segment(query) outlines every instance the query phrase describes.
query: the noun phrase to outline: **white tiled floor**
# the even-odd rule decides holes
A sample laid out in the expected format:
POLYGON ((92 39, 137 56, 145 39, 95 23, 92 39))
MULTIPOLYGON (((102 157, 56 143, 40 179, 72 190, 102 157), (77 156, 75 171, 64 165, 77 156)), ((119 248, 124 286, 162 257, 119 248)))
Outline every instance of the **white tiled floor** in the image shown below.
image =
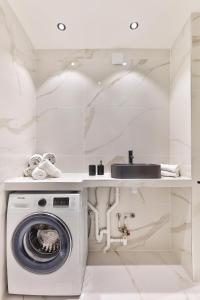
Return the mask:
MULTIPOLYGON (((82 294, 79 299, 82 300, 200 300, 200 283, 193 283, 182 267, 176 263, 174 256, 168 253, 152 253, 118 253, 102 254, 90 253, 84 281, 82 294)), ((27 300, 48 299, 52 300, 65 299, 78 299, 71 297, 27 297, 29 296, 19 297, 9 296, 8 299, 16 300, 21 299, 27 300)))

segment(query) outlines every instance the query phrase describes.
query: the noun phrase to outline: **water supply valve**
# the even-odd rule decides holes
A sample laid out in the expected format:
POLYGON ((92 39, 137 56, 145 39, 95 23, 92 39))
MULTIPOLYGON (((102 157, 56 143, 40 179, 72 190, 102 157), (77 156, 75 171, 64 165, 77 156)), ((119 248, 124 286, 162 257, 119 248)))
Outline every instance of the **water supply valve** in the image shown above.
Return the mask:
POLYGON ((119 231, 121 232, 123 237, 127 237, 130 236, 130 232, 125 224, 123 226, 119 227, 119 231))

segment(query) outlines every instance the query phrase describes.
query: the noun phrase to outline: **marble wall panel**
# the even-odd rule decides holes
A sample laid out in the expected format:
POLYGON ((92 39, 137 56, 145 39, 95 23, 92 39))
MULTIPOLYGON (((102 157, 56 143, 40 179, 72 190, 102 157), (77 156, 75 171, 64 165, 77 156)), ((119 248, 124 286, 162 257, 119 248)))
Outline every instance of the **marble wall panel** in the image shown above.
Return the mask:
MULTIPOLYGON (((117 243, 112 245, 111 251, 156 251, 171 251, 171 215, 170 217, 171 205, 169 198, 170 193, 169 189, 158 189, 144 188, 136 190, 125 188, 120 188, 120 203, 114 210, 111 215, 111 235, 114 237, 121 237, 121 234, 118 229, 118 223, 117 214, 121 214, 121 224, 123 224, 123 216, 126 214, 135 213, 135 218, 128 217, 125 222, 130 231, 130 235, 128 239, 128 245, 125 247, 117 243)), ((96 205, 100 213, 99 216, 99 223, 101 228, 106 227, 106 222, 105 213, 109 203, 113 203, 115 195, 114 189, 110 188, 98 188, 96 189, 90 189, 89 196, 89 201, 96 205)), ((91 226, 89 240, 89 251, 93 252, 96 251, 102 251, 105 245, 105 241, 98 243, 96 242, 94 232, 94 215, 91 213, 91 226)))
MULTIPOLYGON (((136 162, 168 162, 169 155, 169 50, 143 50, 123 49, 105 50, 63 50, 51 51, 45 50, 37 51, 37 152, 55 151, 58 157, 58 166, 65 172, 87 172, 89 163, 97 163, 102 159, 105 165, 105 170, 110 172, 110 164, 114 162, 124 162, 128 160, 127 151, 133 148, 136 162), (111 65, 112 52, 123 52, 127 66, 117 65, 111 65)), ((129 189, 120 189, 120 204, 113 213, 111 219, 112 236, 120 236, 117 226, 116 212, 125 213, 133 211, 137 215, 134 219, 128 220, 131 233, 128 246, 124 248, 120 245, 114 245, 112 250, 129 251, 167 250, 171 249, 170 225, 170 212, 169 189, 143 189, 135 194, 129 189)), ((110 196, 113 202, 114 193, 113 189, 99 188, 90 190, 90 200, 97 198, 101 226, 106 227, 105 213, 110 196)), ((90 251, 102 251, 105 242, 98 244, 94 236, 94 216, 91 214, 90 251)))
MULTIPOLYGON (((181 168, 181 176, 191 176, 192 150, 191 130, 192 126, 191 113, 191 54, 192 49, 191 44, 191 22, 189 18, 173 45, 171 50, 170 77, 170 102, 169 106, 170 116, 170 132, 169 136, 170 154, 170 163, 179 164, 181 168)), ((172 242, 172 248, 179 261, 189 273, 192 277, 192 205, 192 193, 191 189, 172 189, 171 194, 171 200, 172 206, 171 210, 172 222, 171 226, 172 242)))
POLYGON ((1 85, 0 96, 0 103, 1 107, 0 118, 0 140, 1 138, 0 153, 1 162, 0 165, 0 177, 2 180, 9 177, 18 175, 22 173, 27 155, 32 154, 34 150, 36 137, 35 124, 36 119, 35 112, 35 107, 36 103, 35 96, 35 88, 34 81, 36 69, 35 68, 35 53, 30 42, 21 26, 5 1, 0 1, 0 21, 1 27, 0 36, 1 40, 0 49, 0 81, 1 85))
POLYGON ((200 177, 200 141, 199 137, 200 103, 200 76, 199 78, 200 71, 200 67, 199 63, 200 59, 200 13, 192 14, 192 58, 191 56, 192 64, 192 147, 192 175, 194 180, 193 189, 193 197, 192 214, 193 244, 193 248, 194 280, 200 280, 200 242, 199 238, 200 218, 200 209, 199 211, 200 203, 200 188, 197 182, 200 177))
POLYGON ((57 152, 59 165, 64 172, 81 171, 87 171, 88 163, 97 163, 102 158, 108 172, 110 164, 114 161, 127 161, 127 150, 134 148, 135 161, 152 162, 168 161, 168 105, 169 83, 169 52, 165 50, 149 50, 115 49, 113 50, 89 50, 37 51, 37 84, 38 88, 37 97, 37 130, 38 134, 37 145, 37 152, 53 151, 57 152), (111 65, 112 53, 122 51, 128 66, 111 65))
POLYGON ((8 6, 7 1, 0 0, 0 90, 0 104, 1 108, 0 113, 0 199, 0 299, 5 299, 6 289, 6 273, 5 266, 6 262, 5 255, 5 231, 6 205, 7 197, 3 189, 3 181, 7 178, 21 175, 28 157, 35 151, 36 133, 35 127, 36 121, 36 103, 35 82, 36 70, 35 53, 31 44, 23 29, 15 16, 8 6))
POLYGON ((182 264, 189 274, 192 276, 192 192, 191 188, 172 188, 171 191, 171 205, 172 203, 171 212, 171 222, 172 244, 172 248, 177 257, 180 264, 182 264))
POLYGON ((177 38, 171 50, 170 77, 170 123, 170 132, 169 136, 170 146, 170 162, 181 166, 181 172, 183 176, 191 176, 191 32, 190 19, 185 25, 180 33, 177 38))

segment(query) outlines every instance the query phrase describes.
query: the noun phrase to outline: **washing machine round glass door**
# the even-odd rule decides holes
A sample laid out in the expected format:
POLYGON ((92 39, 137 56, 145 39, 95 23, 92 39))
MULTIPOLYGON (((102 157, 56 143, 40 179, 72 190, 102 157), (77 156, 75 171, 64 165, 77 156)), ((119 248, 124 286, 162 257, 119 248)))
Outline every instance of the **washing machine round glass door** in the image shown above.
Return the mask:
POLYGON ((71 234, 68 227, 61 219, 54 215, 49 213, 36 213, 29 216, 22 221, 17 227, 13 235, 12 240, 12 247, 13 253, 16 259, 20 265, 31 272, 40 274, 44 274, 51 273, 59 269, 65 262, 69 258, 72 248, 72 239, 71 234))

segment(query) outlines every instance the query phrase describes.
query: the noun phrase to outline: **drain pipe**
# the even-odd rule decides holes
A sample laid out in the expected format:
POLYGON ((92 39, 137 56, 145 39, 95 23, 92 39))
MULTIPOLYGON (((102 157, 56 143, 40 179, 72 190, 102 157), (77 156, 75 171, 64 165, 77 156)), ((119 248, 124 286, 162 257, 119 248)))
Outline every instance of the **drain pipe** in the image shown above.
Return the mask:
POLYGON ((99 215, 98 210, 94 207, 96 206, 92 205, 88 200, 88 205, 90 209, 94 212, 95 218, 95 236, 97 241, 100 242, 103 240, 103 235, 107 233, 107 229, 99 229, 99 215))
POLYGON ((103 250, 105 254, 110 248, 111 247, 111 243, 122 243, 125 247, 127 244, 127 236, 123 236, 122 238, 111 238, 111 223, 110 214, 119 203, 119 191, 120 191, 119 187, 116 187, 115 190, 115 201, 106 212, 106 220, 107 225, 106 229, 99 229, 99 215, 98 211, 95 206, 88 201, 88 205, 90 209, 94 212, 95 216, 95 236, 97 241, 100 242, 103 240, 103 235, 106 234, 107 236, 106 241, 106 245, 103 250))
POLYGON ((119 187, 116 187, 115 190, 115 201, 111 207, 108 210, 106 214, 107 226, 107 239, 105 248, 103 249, 104 253, 108 251, 110 249, 111 245, 111 243, 118 242, 123 243, 124 238, 111 238, 111 228, 110 215, 111 213, 114 209, 119 203, 119 191, 120 191, 119 187))

